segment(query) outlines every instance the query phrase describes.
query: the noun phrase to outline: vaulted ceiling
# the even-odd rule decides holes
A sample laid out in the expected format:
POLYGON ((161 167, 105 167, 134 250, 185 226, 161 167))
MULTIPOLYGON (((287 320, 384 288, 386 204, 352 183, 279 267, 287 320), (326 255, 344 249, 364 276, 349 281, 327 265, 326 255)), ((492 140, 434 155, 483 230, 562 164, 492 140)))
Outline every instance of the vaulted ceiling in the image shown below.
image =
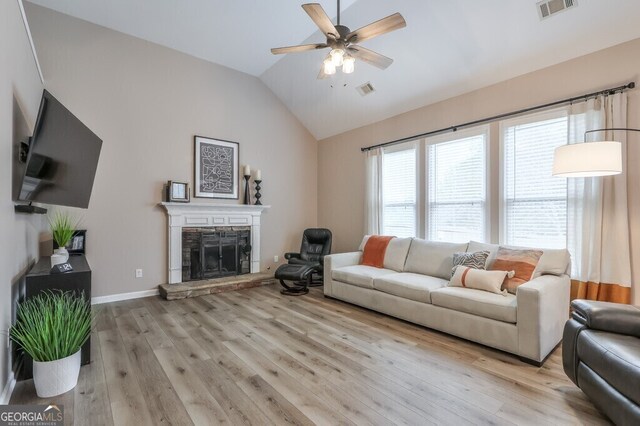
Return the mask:
MULTIPOLYGON (((271 55, 269 48, 324 41, 324 37, 301 8, 302 1, 227 0, 29 0, 36 4, 259 77, 289 108, 318 140, 451 97, 576 57, 640 37, 640 1, 580 0, 578 6, 541 21, 534 0, 342 0, 341 23, 354 29, 396 12, 403 13, 408 27, 366 42, 362 45, 392 58, 395 63, 383 71, 361 62, 356 62, 356 71, 348 76, 338 73, 330 79, 316 80, 325 51, 313 51, 283 56, 271 55), (377 91, 362 97, 355 87, 370 81, 377 91)), ((337 14, 335 1, 317 0, 332 18, 337 14)))

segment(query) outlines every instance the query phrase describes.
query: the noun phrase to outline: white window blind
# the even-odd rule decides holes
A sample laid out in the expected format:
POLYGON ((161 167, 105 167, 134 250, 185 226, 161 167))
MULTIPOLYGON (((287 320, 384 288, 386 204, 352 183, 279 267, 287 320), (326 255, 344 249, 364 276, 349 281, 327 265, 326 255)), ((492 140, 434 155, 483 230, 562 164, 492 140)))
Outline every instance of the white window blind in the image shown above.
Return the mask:
POLYGON ((427 182, 428 192, 427 219, 428 239, 437 241, 462 242, 474 240, 483 242, 487 240, 486 187, 487 178, 486 157, 487 134, 485 129, 471 136, 437 143, 428 140, 427 161, 428 167, 427 182))
POLYGON ((565 248, 567 243, 567 188, 566 179, 552 177, 553 154, 556 147, 566 144, 568 137, 568 118, 561 113, 559 117, 540 119, 534 121, 503 125, 504 164, 503 177, 503 243, 514 245, 548 248, 565 248))
POLYGON ((382 175, 382 191, 383 207, 382 230, 384 235, 391 235, 399 237, 415 237, 417 217, 416 204, 416 150, 414 146, 408 149, 385 151, 383 156, 382 175))

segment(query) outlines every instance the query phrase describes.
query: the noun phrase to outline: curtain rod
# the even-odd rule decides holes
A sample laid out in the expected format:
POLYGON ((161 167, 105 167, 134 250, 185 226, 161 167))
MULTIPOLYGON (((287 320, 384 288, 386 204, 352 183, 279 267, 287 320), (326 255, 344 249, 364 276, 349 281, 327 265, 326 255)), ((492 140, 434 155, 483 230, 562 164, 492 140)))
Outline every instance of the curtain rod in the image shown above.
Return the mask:
POLYGON ((453 126, 406 137, 391 141, 361 148, 362 152, 368 151, 374 149, 393 145, 443 133, 450 132, 454 132, 459 129, 487 123, 502 119, 552 107, 573 103, 579 101, 587 101, 588 99, 602 95, 612 95, 617 92, 621 92, 625 90, 635 88, 635 82, 631 82, 625 85, 570 98, 506 113, 453 126))

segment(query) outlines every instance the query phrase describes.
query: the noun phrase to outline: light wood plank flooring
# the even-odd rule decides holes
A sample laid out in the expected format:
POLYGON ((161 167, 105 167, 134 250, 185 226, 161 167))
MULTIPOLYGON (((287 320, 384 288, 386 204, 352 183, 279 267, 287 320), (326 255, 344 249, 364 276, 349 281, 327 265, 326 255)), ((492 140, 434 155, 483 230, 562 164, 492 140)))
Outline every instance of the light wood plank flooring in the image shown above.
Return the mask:
POLYGON ((168 302, 157 297, 98 305, 97 325, 92 340, 92 364, 82 367, 77 388, 52 400, 37 400, 32 381, 18 382, 11 403, 64 403, 67 424, 90 425, 200 425, 226 423, 263 425, 298 424, 417 424, 608 424, 583 394, 564 376, 561 364, 561 349, 557 349, 540 369, 507 354, 335 300, 324 298, 320 288, 303 297, 281 297, 278 286, 265 287, 168 302))

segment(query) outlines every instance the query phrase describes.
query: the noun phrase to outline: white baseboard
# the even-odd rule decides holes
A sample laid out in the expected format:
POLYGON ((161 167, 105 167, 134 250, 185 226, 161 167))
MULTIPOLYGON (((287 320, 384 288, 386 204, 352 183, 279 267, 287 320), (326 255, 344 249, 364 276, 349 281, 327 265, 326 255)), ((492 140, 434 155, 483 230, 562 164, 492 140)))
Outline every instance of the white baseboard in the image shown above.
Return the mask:
POLYGON ((13 371, 10 371, 8 379, 6 384, 0 396, 0 405, 5 405, 9 404, 12 392, 16 384, 16 379, 13 371))
POLYGON ((155 296, 159 294, 158 289, 148 290, 135 292, 115 294, 106 296, 92 297, 91 301, 92 305, 102 304, 112 302, 134 299, 155 296))

